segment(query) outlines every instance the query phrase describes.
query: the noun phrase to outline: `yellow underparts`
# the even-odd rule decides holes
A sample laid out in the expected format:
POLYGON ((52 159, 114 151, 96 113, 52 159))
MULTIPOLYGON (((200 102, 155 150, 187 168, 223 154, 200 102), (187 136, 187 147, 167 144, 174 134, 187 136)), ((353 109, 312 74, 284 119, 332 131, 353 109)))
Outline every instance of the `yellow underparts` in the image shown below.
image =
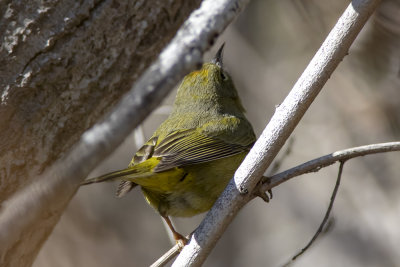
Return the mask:
MULTIPOLYGON (((247 153, 242 153, 230 157, 224 158, 210 162, 190 165, 182 167, 177 167, 167 171, 144 173, 140 176, 132 177, 130 180, 141 186, 147 202, 157 210, 162 216, 173 216, 186 217, 195 215, 209 210, 215 201, 224 189, 242 160, 247 153)), ((152 158, 135 166, 142 170, 149 170, 158 164, 159 159, 152 158)))

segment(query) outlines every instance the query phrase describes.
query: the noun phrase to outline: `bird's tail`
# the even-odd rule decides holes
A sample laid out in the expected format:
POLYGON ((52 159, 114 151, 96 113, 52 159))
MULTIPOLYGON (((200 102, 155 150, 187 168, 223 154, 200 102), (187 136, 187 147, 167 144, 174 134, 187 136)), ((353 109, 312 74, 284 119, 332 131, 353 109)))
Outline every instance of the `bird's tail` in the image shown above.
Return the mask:
POLYGON ((130 168, 126 168, 128 169, 125 169, 109 173, 106 174, 98 177, 87 179, 82 182, 81 185, 85 185, 107 181, 123 180, 124 177, 130 176, 133 174, 137 173, 137 170, 130 168))

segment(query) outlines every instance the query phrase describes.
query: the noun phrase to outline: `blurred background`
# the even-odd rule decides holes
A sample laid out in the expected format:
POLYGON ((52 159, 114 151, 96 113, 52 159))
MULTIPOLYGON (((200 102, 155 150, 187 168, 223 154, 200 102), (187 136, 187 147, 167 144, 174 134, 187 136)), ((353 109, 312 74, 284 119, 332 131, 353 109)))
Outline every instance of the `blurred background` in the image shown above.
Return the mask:
MULTIPOLYGON (((291 153, 283 159, 282 170, 340 149, 375 143, 400 140, 400 4, 398 0, 384 1, 357 39, 347 56, 337 69, 292 135, 291 153)), ((232 76, 257 135, 261 132, 274 112, 275 106, 282 102, 339 17, 348 5, 348 1, 284 0, 253 0, 236 21, 219 37, 218 42, 204 60, 209 61, 222 42, 226 42, 224 58, 225 66, 232 76)), ((160 216, 145 201, 140 190, 136 189, 122 199, 115 198, 116 183, 105 183, 82 187, 72 201, 37 258, 34 267, 60 266, 148 266, 172 246, 160 216)), ((387 153, 354 159, 345 164, 342 183, 332 213, 334 220, 331 230, 320 238, 306 253, 295 262, 294 266, 400 266, 400 153, 387 153)), ((257 198, 244 208, 229 227, 204 265, 209 266, 280 266, 305 245, 317 230, 326 210, 338 171, 338 165, 333 165, 318 172, 298 177, 275 188, 273 200, 268 204, 257 198)), ((175 90, 156 111, 106 160, 92 173, 90 177, 126 167, 136 150, 167 116, 175 94, 175 90)), ((178 232, 188 234, 195 229, 204 215, 192 218, 174 219, 178 232)))

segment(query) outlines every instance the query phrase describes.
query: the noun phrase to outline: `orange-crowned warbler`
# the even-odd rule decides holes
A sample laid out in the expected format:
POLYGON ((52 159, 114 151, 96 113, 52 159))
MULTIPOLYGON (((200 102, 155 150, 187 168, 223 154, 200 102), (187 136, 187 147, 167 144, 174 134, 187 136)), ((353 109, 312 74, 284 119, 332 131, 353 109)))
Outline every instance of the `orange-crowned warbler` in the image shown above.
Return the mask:
POLYGON ((209 210, 223 190, 254 143, 256 139, 252 126, 245 116, 243 107, 230 75, 223 69, 222 56, 224 44, 222 45, 215 57, 210 63, 203 64, 202 68, 187 75, 183 80, 178 89, 172 112, 169 116, 159 127, 152 136, 135 154, 128 168, 86 180, 83 184, 87 184, 115 180, 121 180, 116 196, 122 196, 136 186, 140 187, 148 203, 165 219, 177 241, 186 239, 173 228, 169 216, 187 217, 195 215, 209 210))

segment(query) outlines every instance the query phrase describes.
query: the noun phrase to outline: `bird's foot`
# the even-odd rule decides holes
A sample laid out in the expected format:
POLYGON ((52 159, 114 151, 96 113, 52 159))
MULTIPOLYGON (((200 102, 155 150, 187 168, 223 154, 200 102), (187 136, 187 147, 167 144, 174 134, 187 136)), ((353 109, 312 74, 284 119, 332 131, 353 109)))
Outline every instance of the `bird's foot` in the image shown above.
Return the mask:
POLYGON ((178 250, 181 251, 188 242, 188 239, 182 235, 175 231, 174 233, 173 231, 173 235, 177 245, 178 245, 178 250))
MULTIPOLYGON (((268 203, 273 197, 272 190, 270 189, 266 192, 262 190, 261 191, 261 186, 258 186, 256 190, 255 195, 261 198, 266 202, 268 203), (268 191, 268 195, 267 193, 268 191)), ((270 178, 265 176, 264 175, 260 182, 260 185, 267 183, 268 185, 270 182, 270 178)))

